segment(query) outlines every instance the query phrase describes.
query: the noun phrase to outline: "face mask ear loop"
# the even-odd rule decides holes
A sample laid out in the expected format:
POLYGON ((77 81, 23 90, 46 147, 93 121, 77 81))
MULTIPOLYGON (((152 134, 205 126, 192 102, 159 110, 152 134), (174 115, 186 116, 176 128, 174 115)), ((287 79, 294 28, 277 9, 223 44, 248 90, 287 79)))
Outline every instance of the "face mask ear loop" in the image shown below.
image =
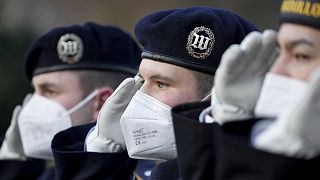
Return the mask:
POLYGON ((81 101, 70 109, 69 108, 68 113, 69 115, 75 112, 84 106, 89 102, 95 97, 98 95, 99 91, 97 90, 94 91, 81 101))
POLYGON ((200 101, 202 102, 208 100, 211 96, 211 93, 209 94, 204 98, 200 101))

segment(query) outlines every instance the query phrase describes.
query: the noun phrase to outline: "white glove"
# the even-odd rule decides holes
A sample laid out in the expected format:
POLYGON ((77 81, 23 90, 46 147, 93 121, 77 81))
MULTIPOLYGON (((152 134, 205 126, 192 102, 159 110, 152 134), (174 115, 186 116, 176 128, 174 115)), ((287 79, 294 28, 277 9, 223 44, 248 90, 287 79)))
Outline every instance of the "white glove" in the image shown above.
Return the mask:
POLYGON ((214 86, 215 90, 212 101, 212 113, 217 122, 221 124, 228 121, 252 118, 254 109, 266 74, 269 70, 275 59, 277 54, 276 49, 276 32, 271 30, 266 30, 263 34, 256 32, 252 32, 244 39, 240 45, 233 45, 227 49, 227 51, 223 54, 220 65, 215 75, 215 81, 214 86))
POLYGON ((21 111, 25 104, 29 101, 32 96, 31 94, 27 94, 24 99, 22 106, 21 105, 17 105, 14 110, 12 116, 10 125, 6 132, 0 151, 0 159, 5 160, 26 160, 26 156, 23 150, 20 134, 17 121, 19 115, 21 111))
POLYGON ((276 120, 273 124, 268 127, 259 135, 255 139, 253 144, 256 148, 264 150, 269 152, 281 154, 291 157, 304 158, 308 159, 316 156, 320 154, 320 118, 320 72, 319 70, 312 75, 311 83, 305 95, 301 101, 296 106, 282 114, 276 120))
POLYGON ((123 81, 118 87, 112 95, 107 99, 99 113, 96 126, 92 132, 87 136, 86 141, 86 147, 87 151, 96 152, 106 152, 111 153, 124 151, 126 148, 125 143, 121 129, 120 123, 120 119, 123 113, 127 107, 133 96, 136 92, 141 87, 143 83, 143 79, 138 76, 133 77, 135 78, 128 78, 123 81))

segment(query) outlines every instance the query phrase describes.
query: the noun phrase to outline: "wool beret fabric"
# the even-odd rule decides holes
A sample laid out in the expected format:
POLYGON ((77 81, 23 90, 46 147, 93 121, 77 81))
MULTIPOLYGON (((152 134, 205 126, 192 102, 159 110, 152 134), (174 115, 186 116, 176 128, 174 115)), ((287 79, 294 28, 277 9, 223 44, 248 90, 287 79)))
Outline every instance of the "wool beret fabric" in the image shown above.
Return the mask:
POLYGON ((285 23, 285 22, 289 23, 302 24, 300 25, 311 26, 309 27, 320 29, 320 0, 283 0, 281 5, 280 12, 280 23, 285 23))
POLYGON ((231 44, 239 44, 246 35, 252 31, 257 31, 256 27, 245 19, 234 13, 227 10, 201 6, 188 8, 167 10, 153 13, 142 18, 135 26, 135 34, 138 41, 143 47, 142 58, 144 58, 172 64, 208 74, 214 74, 219 65, 222 54, 231 44))
POLYGON ((61 27, 55 28, 43 35, 33 42, 25 57, 24 66, 25 74, 30 81, 34 75, 55 71, 66 70, 80 70, 78 69, 90 70, 115 71, 134 75, 136 73, 141 61, 141 51, 138 45, 129 34, 116 27, 100 25, 92 22, 90 22, 83 25, 74 25, 66 27, 61 27))

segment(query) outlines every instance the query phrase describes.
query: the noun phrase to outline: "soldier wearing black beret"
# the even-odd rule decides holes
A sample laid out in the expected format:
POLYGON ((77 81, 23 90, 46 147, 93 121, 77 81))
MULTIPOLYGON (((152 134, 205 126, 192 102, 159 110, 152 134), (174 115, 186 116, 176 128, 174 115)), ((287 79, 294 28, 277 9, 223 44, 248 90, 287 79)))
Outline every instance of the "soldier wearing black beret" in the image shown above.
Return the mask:
MULTIPOLYGON (((190 8, 167 10, 150 14, 141 19, 136 25, 135 32, 137 39, 143 47, 142 60, 139 70, 139 75, 134 78, 125 79, 111 97, 106 101, 99 114, 97 124, 87 135, 86 141, 87 159, 93 153, 102 153, 109 157, 120 158, 119 154, 127 152, 132 159, 144 159, 161 160, 161 163, 151 172, 151 179, 176 179, 180 177, 177 161, 177 153, 170 109, 177 105, 183 103, 203 100, 210 96, 215 72, 218 67, 222 54, 231 44, 238 43, 250 32, 258 30, 254 26, 243 18, 227 10, 204 7, 194 7, 190 8)), ((67 147, 68 143, 58 144, 68 131, 63 131, 54 137, 52 147, 58 158, 58 151, 61 146, 67 147)), ((105 167, 107 172, 118 171, 116 166, 110 166, 105 167)), ((66 169, 60 168, 61 175, 69 177, 66 169)))
MULTIPOLYGON (((17 106, 14 112, 10 126, 6 133, 5 139, 0 150, 0 179, 12 179, 16 178, 31 179, 35 179, 42 172, 44 165, 40 159, 49 160, 53 160, 51 148, 51 141, 54 135, 60 131, 75 126, 86 124, 82 129, 83 134, 86 134, 97 118, 98 113, 104 102, 112 93, 117 86, 126 78, 135 75, 141 60, 140 57, 141 51, 137 44, 129 34, 116 27, 100 25, 95 23, 90 22, 83 25, 76 25, 64 27, 57 27, 46 33, 34 41, 25 57, 24 64, 24 69, 26 77, 32 84, 35 90, 34 94, 25 101, 23 106, 17 106), (39 160, 29 160, 34 157, 39 160), (20 169, 15 172, 14 169, 20 169)), ((40 179, 54 179, 54 169, 52 168, 40 177, 40 179)), ((135 161, 122 161, 119 159, 116 163, 134 168, 136 163, 135 161)), ((85 139, 80 134, 72 137, 76 145, 81 145, 85 139)), ((96 154, 95 158, 99 158, 102 162, 108 162, 104 156, 100 157, 96 154)), ((72 163, 77 164, 82 162, 76 160, 72 163)), ((103 175, 103 170, 100 174, 95 174, 95 176, 103 175)))
POLYGON ((240 45, 233 45, 224 53, 219 67, 216 73, 214 90, 211 108, 207 108, 209 103, 194 103, 181 105, 173 109, 173 118, 181 173, 183 179, 239 179, 254 180, 259 179, 319 179, 318 167, 320 163, 319 122, 320 64, 320 2, 316 0, 283 0, 280 9, 280 27, 278 33, 269 29, 262 33, 254 32, 249 34, 240 45), (191 141, 194 145, 189 149, 191 141))

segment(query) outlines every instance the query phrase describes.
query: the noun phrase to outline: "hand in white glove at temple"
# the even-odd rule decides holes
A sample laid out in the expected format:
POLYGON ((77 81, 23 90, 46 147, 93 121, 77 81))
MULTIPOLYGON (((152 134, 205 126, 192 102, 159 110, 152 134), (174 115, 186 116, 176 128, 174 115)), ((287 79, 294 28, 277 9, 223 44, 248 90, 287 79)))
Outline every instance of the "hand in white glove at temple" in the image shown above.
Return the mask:
POLYGON ((86 150, 92 152, 106 152, 111 153, 124 151, 126 148, 120 124, 120 119, 123 113, 127 107, 133 96, 136 92, 141 87, 143 83, 143 79, 138 75, 133 78, 128 78, 123 81, 114 92, 106 101, 100 111, 98 116, 97 123, 95 127, 88 135, 86 139, 86 150))
POLYGON ((252 118, 255 106, 258 99, 265 75, 269 70, 275 59, 277 54, 276 49, 276 32, 271 30, 266 30, 263 34, 256 32, 251 33, 244 39, 240 45, 233 45, 224 53, 219 67, 215 75, 215 80, 214 84, 215 92, 213 95, 212 106, 212 114, 219 124, 230 121, 252 118))
POLYGON ((304 96, 299 103, 289 110, 282 114, 268 127, 258 135, 255 138, 253 142, 254 147, 270 152, 285 155, 291 157, 303 158, 307 159, 312 158, 320 154, 320 118, 320 69, 312 73, 313 74, 310 79, 310 85, 307 90, 304 96))
POLYGON ((22 143, 18 126, 17 120, 20 113, 25 104, 29 101, 32 96, 31 94, 27 94, 24 99, 22 106, 21 105, 17 105, 14 110, 12 114, 11 121, 10 125, 6 132, 0 151, 0 159, 5 160, 25 160, 26 158, 25 154, 23 150, 22 143))

